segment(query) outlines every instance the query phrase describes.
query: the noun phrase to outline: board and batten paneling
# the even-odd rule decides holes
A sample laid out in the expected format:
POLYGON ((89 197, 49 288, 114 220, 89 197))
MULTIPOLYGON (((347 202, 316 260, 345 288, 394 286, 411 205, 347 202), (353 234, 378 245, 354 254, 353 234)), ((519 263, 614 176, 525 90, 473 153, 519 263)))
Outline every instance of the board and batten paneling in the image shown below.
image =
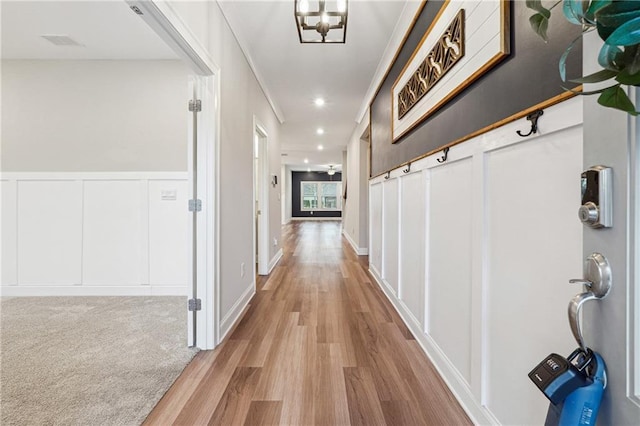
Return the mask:
POLYGON ((568 325, 566 310, 571 297, 581 291, 580 287, 568 283, 568 279, 582 277, 582 226, 578 220, 576 212, 580 202, 580 174, 582 170, 582 127, 574 127, 549 135, 543 135, 534 142, 527 142, 488 152, 486 160, 487 179, 488 273, 488 340, 489 344, 488 373, 490 377, 488 405, 502 424, 544 423, 547 402, 526 376, 533 366, 551 352, 568 355, 576 346, 568 325), (502 374, 506 365, 512 374, 502 374), (517 357, 513 353, 513 348, 518 348, 517 357))
POLYGON ((467 158, 432 168, 430 181, 429 250, 429 311, 428 331, 442 351, 447 354, 452 363, 468 383, 470 383, 471 365, 471 319, 472 249, 472 215, 478 207, 471 208, 473 175, 471 158, 467 158))
POLYGON ((400 210, 400 285, 401 291, 400 298, 414 318, 417 323, 424 327, 424 316, 425 275, 424 271, 425 257, 425 184, 423 172, 415 172, 399 179, 401 185, 400 210), (407 197, 403 194, 412 194, 407 197))
POLYGON ((372 262, 370 271, 467 412, 475 424, 543 424, 548 402, 527 377, 528 372, 550 352, 568 354, 575 346, 566 317, 567 303, 580 289, 567 283, 569 279, 582 276, 582 226, 576 214, 580 199, 580 176, 582 165, 582 98, 576 97, 546 109, 537 135, 522 139, 515 131, 528 128, 529 122, 522 118, 451 148, 446 163, 438 162, 441 152, 412 163, 410 175, 399 169, 370 180, 371 253, 373 262, 381 258, 385 266, 381 272, 372 262), (395 294, 387 283, 388 256, 395 257, 400 268, 400 294, 395 294), (424 325, 417 313, 426 299, 424 325), (418 258, 421 249, 416 242, 421 240, 425 242, 422 261, 418 258), (390 243, 385 240, 399 229, 397 240, 390 243))
POLYGON ((382 198, 382 184, 378 183, 378 184, 371 185, 370 190, 369 203, 370 209, 370 234, 371 244, 369 261, 370 259, 370 267, 381 277, 382 265, 382 207, 383 203, 382 198))
POLYGON ((80 173, 2 173, 2 280, 0 294, 7 296, 90 295, 186 295, 189 274, 188 255, 188 189, 186 173, 159 172, 139 173, 80 173))
POLYGON ((394 179, 383 183, 383 225, 382 229, 383 233, 383 245, 384 249, 383 262, 382 277, 386 285, 392 289, 397 294, 401 294, 402 290, 399 286, 398 276, 399 272, 399 258, 398 254, 399 248, 399 214, 398 210, 399 200, 399 195, 398 180, 394 179))

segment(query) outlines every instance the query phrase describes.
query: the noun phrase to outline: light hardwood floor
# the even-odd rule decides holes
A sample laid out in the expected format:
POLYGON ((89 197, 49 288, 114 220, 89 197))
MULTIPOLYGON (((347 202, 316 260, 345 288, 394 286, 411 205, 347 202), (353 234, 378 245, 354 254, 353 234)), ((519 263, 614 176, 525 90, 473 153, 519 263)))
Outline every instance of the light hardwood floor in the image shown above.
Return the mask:
POLYGON ((243 425, 465 425, 471 423, 410 332, 367 272, 367 257, 357 257, 341 235, 340 221, 322 222, 293 222, 283 229, 284 256, 270 276, 258 278, 257 291, 247 312, 234 331, 216 350, 200 352, 161 400, 146 420, 147 425, 243 425))

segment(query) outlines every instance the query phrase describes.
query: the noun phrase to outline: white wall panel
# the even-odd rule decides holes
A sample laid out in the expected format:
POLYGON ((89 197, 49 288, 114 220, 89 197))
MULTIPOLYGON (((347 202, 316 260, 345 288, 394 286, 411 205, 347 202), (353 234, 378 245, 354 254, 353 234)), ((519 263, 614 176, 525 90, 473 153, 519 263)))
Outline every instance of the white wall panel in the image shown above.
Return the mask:
POLYGON ((370 224, 371 240, 370 263, 379 275, 382 270, 382 184, 375 184, 370 187, 370 224))
POLYGON ((1 256, 0 270, 1 283, 4 285, 17 285, 17 229, 16 192, 17 186, 15 181, 4 180, 0 182, 1 210, 0 248, 1 256))
POLYGON ((432 169, 430 186, 429 261, 429 332, 435 341, 465 380, 470 384, 471 364, 471 334, 472 230, 472 213, 478 214, 478 207, 469 208, 472 197, 472 160, 468 158, 432 169))
POLYGON ((552 351, 567 355, 576 344, 569 331, 566 313, 568 301, 581 289, 568 283, 569 278, 582 277, 582 226, 576 215, 580 200, 579 178, 582 165, 582 130, 580 126, 569 129, 497 150, 487 154, 488 228, 488 341, 489 407, 502 424, 543 424, 548 403, 526 375, 542 358, 552 351))
POLYGON ((69 285, 80 284, 81 280, 80 266, 82 230, 82 183, 78 181, 26 181, 18 183, 18 203, 17 213, 18 230, 17 234, 18 240, 18 283, 24 285, 69 285))
POLYGON ((190 270, 188 263, 188 216, 187 203, 188 198, 187 183, 183 181, 149 181, 149 260, 150 282, 154 285, 186 285, 189 279, 188 274, 190 270), (171 199, 171 194, 175 194, 175 199, 171 199))
POLYGON ((383 261, 382 278, 386 283, 397 294, 401 291, 398 286, 399 260, 398 256, 399 244, 399 200, 398 179, 393 179, 383 183, 383 261))
POLYGON ((402 195, 400 202, 401 207, 400 220, 401 229, 400 246, 400 276, 402 292, 400 298, 418 323, 423 327, 424 323, 425 263, 425 187, 423 172, 416 172, 407 176, 400 178, 402 195))
POLYGON ((83 260, 83 282, 87 285, 135 285, 141 283, 142 271, 141 263, 142 255, 141 236, 142 232, 141 213, 141 183, 137 181, 86 181, 84 191, 85 232, 83 260))

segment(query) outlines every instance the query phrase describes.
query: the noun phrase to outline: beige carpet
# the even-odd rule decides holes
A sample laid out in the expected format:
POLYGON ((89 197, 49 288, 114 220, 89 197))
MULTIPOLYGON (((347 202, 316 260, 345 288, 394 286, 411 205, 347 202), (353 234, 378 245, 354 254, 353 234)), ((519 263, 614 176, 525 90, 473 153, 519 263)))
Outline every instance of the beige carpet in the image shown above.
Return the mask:
POLYGON ((6 425, 139 425, 196 353, 186 347, 186 297, 31 297, 2 300, 0 307, 0 424, 6 425))

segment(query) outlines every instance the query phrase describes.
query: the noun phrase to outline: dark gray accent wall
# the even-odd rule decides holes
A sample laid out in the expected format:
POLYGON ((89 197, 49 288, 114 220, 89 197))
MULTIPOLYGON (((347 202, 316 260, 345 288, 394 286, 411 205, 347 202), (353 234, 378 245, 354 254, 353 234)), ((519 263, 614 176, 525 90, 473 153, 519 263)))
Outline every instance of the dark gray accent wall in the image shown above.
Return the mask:
MULTIPOLYGON (((565 21, 559 8, 554 8, 548 32, 550 42, 546 43, 531 30, 528 20, 532 12, 526 8, 524 0, 510 2, 511 42, 511 54, 491 70, 468 87, 437 112, 396 143, 392 145, 391 126, 391 87, 442 5, 442 0, 428 0, 399 55, 371 105, 371 176, 379 175, 402 164, 563 93, 558 70, 558 61, 567 46, 580 35, 580 28, 565 21)), ((568 61, 569 78, 582 75, 582 46, 581 41, 576 44, 568 61)), ((523 131, 528 132, 531 127, 523 120, 523 131)), ((539 120, 543 127, 544 116, 539 120)))
POLYGON ((313 218, 318 217, 335 217, 340 218, 342 215, 340 211, 314 211, 313 216, 310 211, 301 211, 301 181, 341 181, 341 173, 337 172, 332 176, 330 176, 326 173, 312 172, 300 172, 292 171, 292 217, 309 217, 313 218))

